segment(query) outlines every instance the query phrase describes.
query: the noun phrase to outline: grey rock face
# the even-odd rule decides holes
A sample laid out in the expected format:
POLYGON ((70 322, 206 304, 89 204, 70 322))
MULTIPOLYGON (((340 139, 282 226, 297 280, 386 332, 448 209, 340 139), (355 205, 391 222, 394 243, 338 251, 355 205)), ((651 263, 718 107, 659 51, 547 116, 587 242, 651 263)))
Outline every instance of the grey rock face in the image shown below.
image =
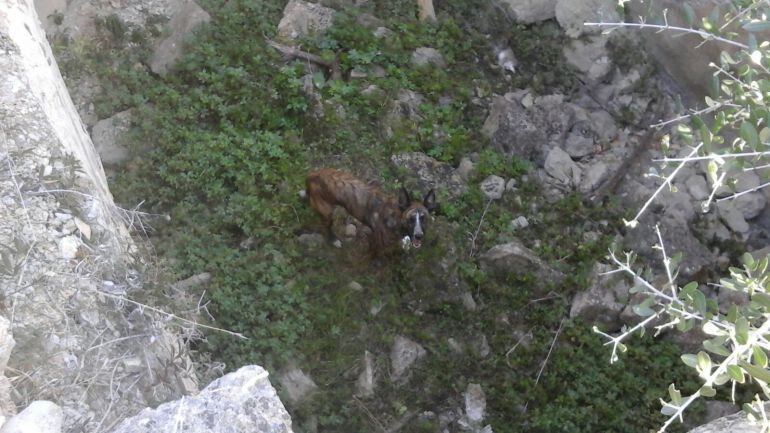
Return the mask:
POLYGON ((514 241, 508 243, 495 246, 483 254, 479 258, 482 269, 497 274, 535 272, 540 278, 550 281, 560 281, 565 277, 560 271, 553 269, 530 250, 518 242, 514 241))
POLYGON ((440 52, 434 48, 430 47, 418 47, 412 54, 411 62, 416 66, 421 66, 432 65, 441 68, 446 67, 446 63, 440 52))
POLYGON ((546 159, 544 168, 547 174, 551 176, 562 185, 567 186, 575 186, 580 185, 581 175, 581 170, 577 165, 565 151, 558 147, 554 147, 548 154, 546 159))
POLYGON ((122 137, 129 129, 131 120, 131 109, 117 113, 109 118, 98 121, 94 126, 91 134, 94 146, 102 161, 106 165, 113 165, 122 163, 128 160, 129 156, 129 151, 120 141, 122 137))
MULTIPOLYGON (((746 414, 743 412, 739 412, 734 414, 718 419, 696 428, 689 431, 689 433, 761 433, 761 425, 749 421, 746 414)), ((767 404, 765 410, 770 410, 767 404)))
POLYGON ((61 408, 53 402, 47 401, 34 401, 26 408, 21 412, 7 420, 0 429, 0 433, 59 433, 62 431, 64 415, 61 408))
POLYGON ((568 62, 585 75, 589 83, 595 83, 600 81, 604 78, 611 72, 612 66, 606 46, 608 37, 604 35, 596 35, 586 39, 578 39, 574 40, 563 48, 563 52, 565 57, 568 62))
POLYGON ((510 95, 495 97, 488 116, 482 128, 482 133, 489 137, 492 145, 495 149, 506 155, 514 155, 524 159, 532 159, 537 148, 547 141, 546 130, 534 121, 524 107, 510 95))
POLYGON ((160 405, 155 409, 145 409, 136 416, 126 419, 111 432, 114 433, 161 433, 165 432, 208 433, 240 433, 244 432, 267 433, 292 433, 291 420, 268 378, 268 373, 261 367, 252 365, 243 367, 214 381, 198 394, 160 405))
POLYGON ((278 25, 277 34, 277 39, 283 42, 289 43, 299 38, 313 34, 322 32, 332 25, 334 10, 315 3, 311 3, 300 0, 290 0, 286 5, 283 12, 283 16, 278 25))
POLYGON ((192 0, 188 0, 178 5, 174 9, 167 26, 169 36, 157 42, 149 64, 151 70, 158 74, 165 74, 170 66, 174 64, 183 54, 183 45, 184 39, 194 28, 203 23, 211 21, 210 15, 192 0))
POLYGON ((454 198, 459 196, 467 190, 467 185, 463 177, 454 169, 448 164, 436 160, 420 152, 411 152, 392 155, 390 159, 392 164, 396 167, 405 169, 406 174, 416 177, 421 190, 424 194, 430 189, 445 189, 450 198, 454 198))
POLYGON ((610 270, 609 265, 597 264, 593 269, 588 289, 577 294, 571 303, 570 318, 580 317, 589 323, 600 324, 605 331, 614 331, 620 328, 621 322, 621 314, 626 305, 619 300, 627 298, 630 288, 623 278, 615 274, 607 276, 600 275, 610 270))
POLYGON ((503 0, 499 3, 510 11, 511 16, 515 21, 523 23, 532 23, 553 18, 555 15, 555 7, 558 0, 503 0))
POLYGON ((397 336, 392 347, 390 356, 391 360, 391 379, 395 382, 403 380, 411 367, 420 359, 426 355, 425 349, 417 343, 403 336, 397 336))
POLYGON ((590 28, 582 25, 587 22, 618 22, 620 18, 615 8, 617 3, 610 0, 559 0, 555 7, 555 13, 557 20, 569 37, 576 38, 587 33, 599 33, 600 29, 593 27, 590 28))

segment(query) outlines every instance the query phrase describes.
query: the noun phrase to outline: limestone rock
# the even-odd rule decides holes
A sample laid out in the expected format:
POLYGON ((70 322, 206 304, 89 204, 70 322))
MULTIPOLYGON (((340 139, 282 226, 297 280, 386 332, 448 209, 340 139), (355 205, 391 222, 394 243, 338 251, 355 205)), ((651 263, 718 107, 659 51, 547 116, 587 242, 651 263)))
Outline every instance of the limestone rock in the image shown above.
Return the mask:
POLYGON ((442 68, 446 67, 446 63, 442 55, 437 49, 430 47, 418 47, 412 54, 411 61, 414 66, 421 66, 432 65, 438 68, 442 68))
POLYGON ((480 189, 489 200, 496 200, 501 198, 505 189, 505 179, 499 176, 491 175, 482 181, 480 185, 480 189))
POLYGON ((745 220, 749 220, 757 217, 764 209, 767 202, 765 196, 762 192, 751 192, 737 197, 732 200, 736 209, 741 212, 745 220))
POLYGON ((291 420, 268 378, 268 374, 262 367, 251 365, 241 368, 214 381, 198 394, 162 404, 155 409, 145 409, 136 416, 126 419, 114 429, 111 433, 148 433, 182 431, 189 433, 237 433, 244 432, 277 433, 292 433, 291 420))
POLYGON ((192 0, 188 0, 178 6, 171 16, 167 26, 169 35, 156 44, 149 64, 150 69, 154 72, 161 75, 165 74, 168 70, 183 54, 184 40, 190 33, 194 29, 201 24, 210 21, 210 15, 192 0))
POLYGON ((277 34, 277 39, 284 42, 289 43, 299 38, 317 33, 321 33, 332 25, 334 10, 315 3, 306 2, 301 0, 290 0, 286 5, 283 12, 283 16, 278 25, 277 34))
POLYGON ((579 71, 585 75, 589 83, 595 83, 600 81, 606 77, 612 70, 612 64, 606 46, 608 38, 606 35, 596 35, 583 39, 576 39, 564 46, 563 51, 566 60, 579 71))
POLYGON ((578 293, 573 299, 570 311, 570 318, 580 317, 589 323, 598 324, 606 331, 615 331, 620 328, 621 324, 620 316, 626 305, 620 300, 627 300, 630 287, 622 277, 616 274, 608 275, 601 275, 611 269, 608 265, 597 264, 591 273, 589 286, 587 290, 578 293))
POLYGON ((398 335, 395 339, 394 343, 392 347, 390 356, 391 360, 391 378, 394 382, 398 382, 404 379, 410 368, 420 359, 426 355, 425 349, 417 343, 403 336, 398 335))
POLYGON ((374 360, 373 356, 369 351, 365 351, 363 364, 363 368, 356 383, 356 396, 363 398, 368 398, 374 395, 374 388, 375 384, 374 373, 374 360))
POLYGON ((687 190, 694 199, 701 201, 708 199, 710 194, 710 190, 707 183, 705 179, 702 175, 694 175, 686 179, 685 183, 687 190))
POLYGON ((445 190, 451 199, 458 197, 466 191, 468 187, 463 177, 459 174, 448 164, 436 160, 420 152, 411 152, 391 155, 390 161, 395 167, 405 169, 405 174, 416 177, 420 189, 425 193, 432 188, 437 191, 441 190, 445 190))
POLYGON ((466 419, 468 420, 471 425, 479 425, 483 420, 485 415, 486 403, 485 393, 479 384, 474 384, 472 383, 468 385, 464 394, 465 408, 466 419))
POLYGON ((493 247, 479 257, 481 266, 484 270, 495 274, 520 273, 533 272, 545 281, 559 281, 563 280, 564 276, 561 272, 552 268, 546 263, 538 257, 533 252, 517 241, 513 241, 508 243, 497 245, 493 247))
POLYGON ((9 358, 16 343, 11 333, 9 320, 2 316, 0 316, 0 375, 5 370, 9 358))
POLYGON ((131 109, 117 113, 109 118, 98 121, 94 126, 91 134, 94 145, 104 165, 112 165, 119 164, 128 160, 129 156, 129 150, 122 144, 123 135, 128 131, 131 121, 131 109))
POLYGON ((717 204, 717 208, 720 218, 731 231, 741 234, 747 234, 750 228, 744 217, 742 212, 737 209, 732 201, 722 201, 717 204))
POLYGON ((547 142, 546 130, 540 125, 534 121, 526 110, 510 93, 505 96, 499 96, 494 98, 487 118, 482 128, 482 133, 490 138, 492 147, 505 155, 514 155, 523 159, 532 159, 537 148, 547 142))
MULTIPOLYGON (((762 430, 761 425, 750 421, 745 413, 741 411, 725 417, 717 419, 706 424, 689 431, 689 433, 760 433, 762 430)), ((769 406, 765 404, 765 411, 770 410, 769 406)))
POLYGON ((590 122, 586 121, 577 121, 572 127, 567 135, 564 146, 564 149, 570 157, 578 159, 592 154, 595 150, 596 137, 591 128, 590 122))
POLYGON ((615 8, 618 3, 612 0, 558 0, 555 7, 555 15, 560 25, 568 36, 575 38, 587 33, 600 33, 601 30, 595 27, 585 27, 583 24, 587 22, 619 22, 620 18, 615 8))
POLYGON ((293 368, 280 376, 279 380, 285 391, 290 404, 297 405, 310 396, 317 388, 317 386, 313 380, 299 368, 293 368))
POLYGON ((558 147, 554 147, 548 154, 544 167, 546 173, 552 177, 562 185, 567 186, 576 186, 580 184, 581 176, 581 170, 564 150, 558 147))
POLYGON ((555 15, 555 7, 558 0, 501 0, 501 5, 509 10, 514 20, 521 23, 532 23, 552 19, 555 15))
POLYGON ((61 408, 53 402, 47 401, 34 401, 26 408, 21 412, 7 420, 0 429, 0 433, 61 433, 63 425, 63 413, 61 408))

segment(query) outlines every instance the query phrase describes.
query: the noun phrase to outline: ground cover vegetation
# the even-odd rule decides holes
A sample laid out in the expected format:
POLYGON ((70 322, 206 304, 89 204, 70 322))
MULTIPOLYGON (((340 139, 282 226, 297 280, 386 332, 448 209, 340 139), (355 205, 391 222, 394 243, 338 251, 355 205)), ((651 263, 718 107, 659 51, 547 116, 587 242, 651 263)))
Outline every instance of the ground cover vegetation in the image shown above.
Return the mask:
MULTIPOLYGON (((110 85, 95 104, 100 117, 133 107, 136 124, 130 140, 138 157, 111 180, 116 199, 127 207, 143 201, 145 211, 170 215, 169 221, 156 220, 149 240, 172 271, 182 277, 206 271, 214 275, 207 292, 217 325, 245 334, 249 341, 212 333, 196 346, 204 358, 225 362, 229 369, 256 362, 275 373, 295 363, 318 383, 320 396, 292 411, 298 431, 360 432, 374 429, 371 412, 387 422, 411 411, 440 411, 458 404, 467 383, 479 383, 487 394, 489 421, 496 432, 645 432, 664 421, 655 396, 673 380, 690 393, 698 389, 696 378, 680 360, 675 344, 644 338, 632 346, 632 361, 606 366, 606 350, 588 325, 567 319, 571 295, 585 287, 591 266, 605 256, 622 212, 588 206, 576 194, 552 204, 545 201, 524 160, 507 160, 488 148, 480 131, 487 109, 473 102, 478 95, 529 87, 538 93, 573 93, 577 85, 561 55, 563 36, 554 22, 525 26, 508 22, 487 2, 463 0, 442 1, 437 25, 417 23, 412 1, 370 1, 363 10, 377 16, 395 34, 383 41, 355 20, 361 10, 342 6, 334 26, 322 36, 303 41, 303 49, 322 56, 339 58, 344 80, 330 80, 323 68, 312 71, 313 86, 324 102, 319 113, 303 90, 306 64, 287 62, 268 43, 280 18, 283 1, 210 0, 203 3, 214 19, 196 32, 186 56, 163 78, 145 69, 151 30, 130 30, 109 19, 102 26, 105 43, 97 49, 81 46, 61 62, 68 76, 89 67, 110 85), (299 196, 307 170, 327 164, 348 169, 395 191, 402 182, 414 189, 407 176, 389 164, 391 154, 418 150, 451 165, 475 151, 479 159, 468 192, 451 201, 446 190, 437 191, 441 205, 430 241, 421 250, 387 257, 377 265, 359 259, 360 249, 309 249, 297 241, 299 233, 318 231, 317 219, 299 196), (538 279, 535 273, 492 278, 480 269, 468 237, 477 230, 475 253, 515 237, 569 277, 559 285, 538 279), (428 352, 405 385, 392 384, 388 378, 390 345, 399 333, 418 340, 428 352), (384 134, 381 121, 391 101, 402 88, 423 94, 422 119, 384 134), (471 291, 478 307, 473 312, 448 296, 439 271, 449 247, 462 284, 471 291), (363 401, 352 398, 364 349, 375 354, 379 375, 375 397, 363 401), (494 67, 487 33, 511 45, 519 60, 518 73, 508 80, 494 67), (518 180, 519 191, 489 205, 476 185, 490 173, 518 180), (413 49, 424 45, 440 49, 448 65, 444 68, 415 68, 409 63, 413 49), (351 70, 369 71, 377 63, 388 74, 359 80, 347 78, 351 70), (482 358, 471 346, 483 333, 491 350, 482 358), (509 222, 522 213, 531 222, 527 230, 514 230, 509 222), (467 343, 459 353, 446 343, 449 337, 467 343), (362 92, 373 83, 379 92, 362 92)), ((436 421, 414 418, 401 431, 436 431, 436 421)))

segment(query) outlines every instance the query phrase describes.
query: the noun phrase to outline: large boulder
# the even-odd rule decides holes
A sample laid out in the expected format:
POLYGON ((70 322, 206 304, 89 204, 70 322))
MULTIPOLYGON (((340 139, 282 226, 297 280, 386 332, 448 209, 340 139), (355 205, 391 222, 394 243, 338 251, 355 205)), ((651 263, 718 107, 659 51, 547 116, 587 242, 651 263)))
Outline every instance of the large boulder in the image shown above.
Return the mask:
MULTIPOLYGON (((760 424, 749 420, 745 412, 740 412, 721 418, 717 419, 706 424, 690 430, 689 433, 761 433, 763 430, 760 424)), ((765 411, 770 410, 766 404, 765 411)))
POLYGON ((547 143, 548 137, 545 126, 535 119, 531 115, 511 93, 504 96, 498 96, 493 99, 489 114, 482 128, 482 133, 489 138, 492 146, 498 151, 506 155, 514 155, 520 158, 528 160, 533 159, 538 148, 547 143))
POLYGON ((244 432, 267 433, 292 433, 290 417, 277 395, 269 380, 267 371, 258 366, 250 365, 241 368, 214 381, 198 394, 163 404, 154 409, 147 408, 138 414, 125 420, 114 429, 111 433, 155 433, 162 432, 211 433, 240 433, 244 432))
POLYGON ((395 382, 402 382, 408 375, 411 368, 416 362, 424 357, 427 353, 423 347, 416 342, 400 335, 396 337, 390 353, 391 363, 391 379, 395 382))
POLYGON ((448 196, 452 198, 458 197, 468 189, 467 184, 461 175, 450 165, 436 160, 420 152, 393 154, 390 159, 392 164, 396 167, 403 170, 407 177, 415 178, 420 189, 424 194, 430 189, 441 190, 445 190, 448 196))
POLYGON ((297 39, 319 33, 321 33, 332 25, 334 10, 321 5, 300 0, 290 0, 286 5, 283 12, 283 16, 278 25, 276 39, 282 42, 291 43, 297 39))
POLYGON ((132 110, 127 110, 115 114, 109 118, 98 121, 92 129, 91 136, 96 150, 103 164, 108 165, 116 165, 127 161, 130 155, 129 150, 122 141, 124 135, 129 129, 132 117, 132 110))
POLYGON ((615 23, 621 20, 619 15, 616 10, 617 1, 611 0, 559 0, 556 5, 555 9, 555 13, 557 20, 567 35, 573 38, 577 38, 586 33, 598 33, 602 30, 595 27, 586 27, 583 23, 590 22, 602 22, 615 23))
POLYGON ((563 273, 551 267, 541 259, 535 255, 535 253, 517 241, 513 241, 507 243, 494 246, 480 256, 479 258, 482 269, 496 275, 533 273, 538 276, 541 280, 559 282, 565 278, 563 273))
POLYGON ((151 70, 158 74, 165 74, 168 70, 183 54, 183 47, 184 40, 193 29, 203 23, 209 22, 211 18, 209 14, 204 10, 194 1, 189 0, 175 6, 171 14, 170 19, 167 25, 167 36, 156 43, 149 65, 151 70))
POLYGON ((514 20, 521 23, 532 23, 547 20, 555 17, 555 7, 558 0, 501 0, 500 5, 505 8, 514 20))
POLYGON ((63 413, 61 408, 53 402, 47 401, 34 401, 27 406, 23 411, 7 420, 0 429, 0 433, 61 433, 63 425, 63 413))

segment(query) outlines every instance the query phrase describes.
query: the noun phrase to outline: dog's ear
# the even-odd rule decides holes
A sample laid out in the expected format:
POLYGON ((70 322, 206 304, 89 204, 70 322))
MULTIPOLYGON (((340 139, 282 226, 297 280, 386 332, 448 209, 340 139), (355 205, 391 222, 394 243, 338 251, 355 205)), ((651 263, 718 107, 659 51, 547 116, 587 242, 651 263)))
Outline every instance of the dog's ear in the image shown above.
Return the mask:
POLYGON ((433 212, 437 207, 434 189, 430 189, 423 199, 423 204, 429 212, 433 212))
POLYGON ((406 210, 410 206, 412 201, 409 193, 406 189, 406 188, 402 186, 402 187, 399 194, 399 207, 402 212, 406 210))

